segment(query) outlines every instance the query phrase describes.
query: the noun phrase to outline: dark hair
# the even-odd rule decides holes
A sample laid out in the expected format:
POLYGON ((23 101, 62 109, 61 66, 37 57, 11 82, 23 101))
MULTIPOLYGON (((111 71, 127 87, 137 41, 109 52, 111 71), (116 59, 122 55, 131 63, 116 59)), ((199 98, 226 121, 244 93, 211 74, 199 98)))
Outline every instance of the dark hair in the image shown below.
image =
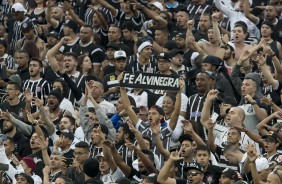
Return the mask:
POLYGON ((133 97, 128 95, 129 100, 131 105, 135 107, 136 107, 136 103, 134 98, 133 97))
POLYGON ((26 40, 24 44, 22 49, 28 53, 29 58, 37 57, 38 58, 40 57, 39 50, 35 43, 32 41, 30 41, 26 40))
POLYGON ((75 125, 75 118, 73 116, 69 115, 65 115, 64 117, 69 119, 69 120, 71 124, 71 125, 75 125))
POLYGON ((65 184, 73 184, 73 182, 69 177, 63 176, 59 176, 55 179, 59 178, 63 179, 65 182, 65 184))
POLYGON ((126 21, 122 24, 121 29, 121 30, 128 29, 130 31, 134 31, 135 30, 133 24, 130 22, 126 21))
POLYGON ((67 52, 63 55, 66 56, 73 57, 75 60, 76 62, 78 60, 78 56, 73 52, 67 52))
POLYGON ((54 84, 56 82, 62 83, 61 84, 63 88, 63 96, 66 98, 68 98, 68 92, 67 94, 68 88, 68 86, 64 80, 60 79, 56 79, 53 83, 54 84))
POLYGON ((20 53, 25 55, 25 56, 29 61, 30 56, 29 58, 29 53, 25 50, 20 50, 15 53, 20 53))
POLYGON ((210 156, 210 149, 205 145, 201 145, 197 146, 197 147, 195 151, 196 154, 198 151, 206 151, 210 156))
POLYGON ((88 143, 84 141, 81 141, 75 144, 75 148, 82 148, 88 151, 89 151, 89 147, 88 143))
MULTIPOLYGON (((90 55, 84 54, 83 54, 77 57, 78 66, 77 64, 77 70, 81 72, 82 72, 82 70, 83 60, 86 58, 84 57, 89 57, 90 61, 92 62, 89 56, 90 55)), ((93 65, 90 66, 92 66, 89 72, 88 71, 88 75, 93 76, 95 75, 94 69, 93 65)))
POLYGON ((2 141, 8 141, 12 144, 15 145, 15 143, 14 139, 7 136, 5 139, 5 140, 2 141))
POLYGON ((81 26, 85 28, 90 28, 92 31, 93 33, 93 27, 90 25, 83 25, 85 26, 81 26))
POLYGON ((13 85, 15 86, 16 90, 21 90, 19 84, 18 83, 13 81, 9 81, 8 84, 13 85))
POLYGON ((243 29, 243 33, 246 34, 248 32, 248 28, 247 24, 243 21, 237 21, 235 24, 234 28, 239 27, 241 27, 243 29))
POLYGON ((38 58, 37 57, 33 57, 29 60, 31 61, 29 62, 34 61, 38 62, 40 67, 43 67, 42 61, 38 58))
POLYGON ((133 140, 135 137, 134 133, 130 130, 128 124, 126 123, 124 123, 120 125, 120 128, 124 128, 123 129, 124 134, 128 134, 130 140, 133 140))
POLYGON ((176 101, 176 96, 168 93, 164 96, 167 97, 168 97, 173 101, 174 105, 176 101))
POLYGON ((150 137, 146 136, 142 136, 143 138, 144 139, 148 141, 150 145, 149 148, 150 150, 152 147, 152 141, 150 137))
POLYGON ((88 113, 89 112, 96 114, 95 108, 93 107, 89 107, 88 109, 88 113))

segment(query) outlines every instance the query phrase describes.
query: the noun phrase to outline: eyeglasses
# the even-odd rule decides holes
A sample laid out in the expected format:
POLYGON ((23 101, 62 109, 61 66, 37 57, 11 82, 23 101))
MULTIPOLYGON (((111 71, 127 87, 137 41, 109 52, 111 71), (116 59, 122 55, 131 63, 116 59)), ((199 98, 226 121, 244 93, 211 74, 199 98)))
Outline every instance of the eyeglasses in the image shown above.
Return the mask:
POLYGON ((6 87, 6 91, 10 91, 15 90, 17 89, 7 88, 6 87))
POLYGON ((274 169, 272 172, 272 173, 277 175, 279 178, 282 183, 282 179, 280 175, 281 174, 279 174, 277 169, 274 169))
POLYGON ((197 176, 197 175, 202 173, 194 171, 193 172, 189 172, 188 171, 187 176, 197 176))

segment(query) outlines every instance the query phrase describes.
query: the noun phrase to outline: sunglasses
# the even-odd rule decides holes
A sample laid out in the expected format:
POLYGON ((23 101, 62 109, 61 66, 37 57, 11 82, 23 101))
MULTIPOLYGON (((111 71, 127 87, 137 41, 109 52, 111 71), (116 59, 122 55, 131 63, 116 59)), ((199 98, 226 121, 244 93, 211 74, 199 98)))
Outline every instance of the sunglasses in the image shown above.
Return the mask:
POLYGON ((189 172, 188 171, 187 176, 197 176, 197 175, 202 173, 194 171, 193 172, 189 172))

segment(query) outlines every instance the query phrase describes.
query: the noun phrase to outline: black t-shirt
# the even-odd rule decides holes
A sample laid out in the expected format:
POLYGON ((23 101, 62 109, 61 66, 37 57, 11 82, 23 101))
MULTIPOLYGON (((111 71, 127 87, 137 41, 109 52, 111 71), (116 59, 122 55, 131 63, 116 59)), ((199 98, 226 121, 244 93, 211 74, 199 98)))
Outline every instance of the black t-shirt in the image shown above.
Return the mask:
POLYGON ((12 106, 8 103, 10 102, 5 101, 4 103, 0 104, 0 109, 5 112, 7 110, 17 119, 22 120, 24 119, 24 115, 25 105, 26 104, 25 101, 20 101, 19 104, 12 106))
POLYGON ((43 159, 42 153, 43 152, 39 151, 33 154, 29 155, 29 157, 33 158, 34 161, 36 165, 36 168, 34 173, 40 177, 43 178, 43 169, 45 166, 43 159))
POLYGON ((209 165, 206 172, 204 173, 204 177, 203 181, 206 183, 211 184, 218 184, 219 182, 219 180, 221 176, 221 174, 224 169, 225 168, 221 168, 221 167, 209 164, 209 165))

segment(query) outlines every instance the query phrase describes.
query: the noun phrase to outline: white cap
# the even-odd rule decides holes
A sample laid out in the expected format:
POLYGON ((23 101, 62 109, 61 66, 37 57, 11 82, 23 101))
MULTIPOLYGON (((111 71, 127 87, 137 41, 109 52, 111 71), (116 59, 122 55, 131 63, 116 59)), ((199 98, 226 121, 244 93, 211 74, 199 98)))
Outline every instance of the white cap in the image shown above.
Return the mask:
POLYGON ((103 152, 102 152, 94 157, 97 159, 101 158, 99 157, 104 157, 104 156, 103 152))
POLYGON ((155 6, 157 8, 161 11, 164 11, 164 9, 163 5, 159 2, 155 1, 156 2, 152 2, 148 4, 149 9, 151 6, 155 6))
POLYGON ((114 59, 125 58, 126 58, 126 54, 125 51, 119 50, 120 51, 115 51, 114 55, 114 59))
POLYGON ((17 12, 22 12, 26 13, 28 11, 24 8, 23 4, 19 3, 15 3, 12 7, 12 11, 17 12))
POLYGON ((268 160, 264 157, 259 157, 255 160, 257 171, 260 172, 264 170, 269 168, 269 164, 268 160))

